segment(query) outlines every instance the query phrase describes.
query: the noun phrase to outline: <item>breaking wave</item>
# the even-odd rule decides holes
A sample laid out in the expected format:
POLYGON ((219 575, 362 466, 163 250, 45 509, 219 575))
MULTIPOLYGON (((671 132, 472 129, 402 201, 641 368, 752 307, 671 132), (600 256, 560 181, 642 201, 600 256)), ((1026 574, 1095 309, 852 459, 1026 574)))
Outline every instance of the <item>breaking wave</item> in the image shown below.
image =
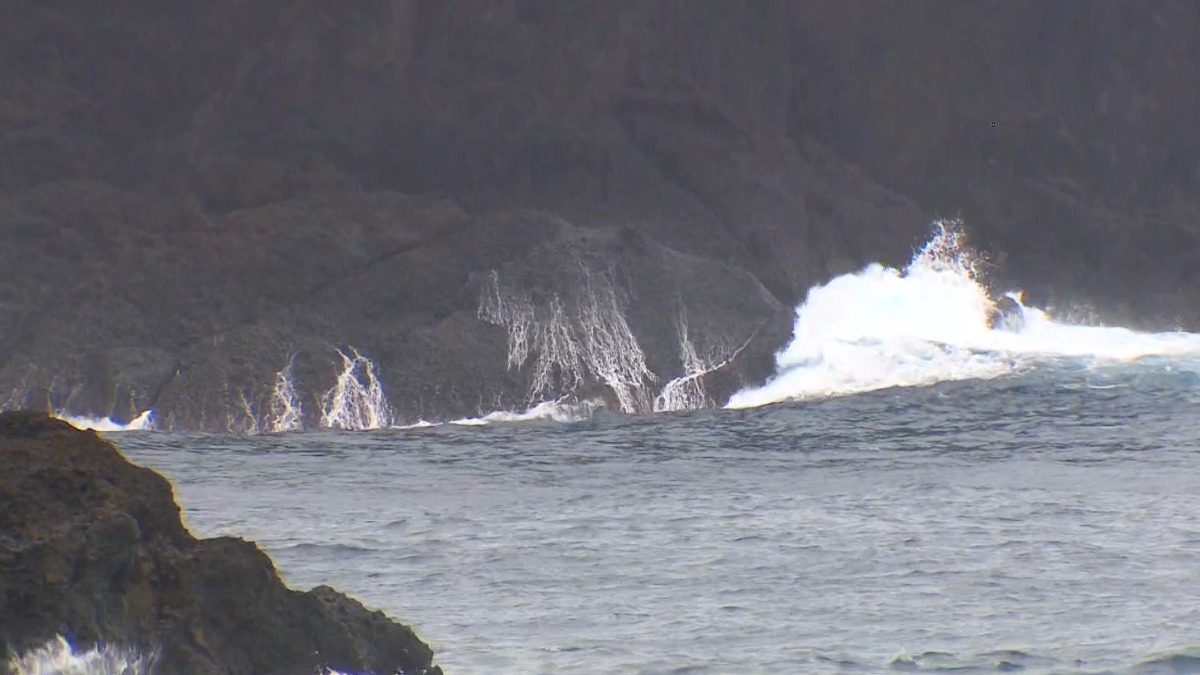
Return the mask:
POLYGON ((154 429, 153 416, 153 410, 147 410, 126 424, 110 418, 103 418, 83 416, 78 416, 57 412, 50 412, 51 416, 66 422, 79 429, 84 430, 90 429, 100 432, 145 431, 154 429))
POLYGON ((856 273, 844 275, 812 289, 797 310, 792 339, 776 356, 776 373, 764 386, 743 390, 732 397, 726 407, 745 408, 789 400, 836 396, 899 386, 929 385, 940 381, 995 377, 1057 358, 1080 359, 1093 366, 1150 356, 1200 355, 1200 335, 1178 332, 1149 334, 1116 327, 1072 325, 1054 320, 1044 309, 1023 306, 1020 292, 1008 294, 1023 310, 1025 324, 1016 330, 989 327, 989 316, 996 305, 981 282, 978 258, 966 246, 957 221, 937 222, 932 238, 918 251, 904 271, 875 263, 856 273))
POLYGON ((148 675, 154 672, 155 655, 139 653, 135 650, 104 645, 99 645, 86 650, 75 650, 66 638, 60 636, 41 647, 17 656, 9 662, 8 667, 15 675, 148 675))
MULTIPOLYGON (((137 650, 109 645, 97 645, 89 649, 76 649, 64 636, 58 636, 43 646, 16 656, 6 664, 13 675, 151 675, 156 673, 157 654, 151 652, 141 652, 137 650)), ((352 675, 325 667, 318 670, 318 675, 352 675)), ((0 661, 0 672, 5 664, 0 661)))
MULTIPOLYGON (((1007 293, 1023 315, 1022 325, 993 327, 989 319, 998 307, 983 282, 979 258, 968 248, 958 221, 939 221, 929 239, 902 270, 876 263, 812 288, 796 311, 791 341, 777 353, 775 374, 763 385, 736 392, 724 407, 747 408, 785 401, 839 396, 893 387, 930 385, 942 381, 992 378, 1068 358, 1085 367, 1132 361, 1149 356, 1200 356, 1200 335, 1181 332, 1143 333, 1124 328, 1073 324, 1052 316, 1046 309, 1024 305, 1020 291, 1007 293)), ((527 377, 524 408, 435 423, 406 419, 388 402, 376 363, 353 347, 336 351, 342 369, 328 390, 302 393, 297 386, 292 359, 277 374, 268 396, 258 399, 261 416, 244 394, 235 403, 249 421, 243 428, 250 433, 285 433, 305 430, 305 399, 320 406, 312 418, 317 427, 342 430, 409 429, 447 424, 470 425, 537 420, 574 421, 590 417, 602 403, 578 400, 578 394, 597 382, 613 394, 607 406, 633 414, 712 408, 720 405, 705 387, 707 376, 727 366, 745 347, 692 333, 682 305, 675 321, 681 372, 671 380, 649 369, 643 350, 625 318, 626 305, 633 300, 609 271, 596 271, 580 261, 560 289, 539 294, 493 270, 482 291, 477 318, 506 329, 508 368, 527 377)), ((112 432, 154 429, 153 412, 148 410, 129 423, 57 413, 57 417, 83 429, 112 432)))
POLYGON ((514 412, 504 411, 497 411, 473 418, 464 418, 441 422, 419 421, 413 424, 399 425, 395 429, 414 429, 434 427, 445 425, 470 426, 481 426, 496 423, 526 422, 531 421, 577 422, 589 419, 602 404, 596 401, 586 400, 581 402, 571 403, 560 401, 549 401, 538 404, 527 410, 514 412))

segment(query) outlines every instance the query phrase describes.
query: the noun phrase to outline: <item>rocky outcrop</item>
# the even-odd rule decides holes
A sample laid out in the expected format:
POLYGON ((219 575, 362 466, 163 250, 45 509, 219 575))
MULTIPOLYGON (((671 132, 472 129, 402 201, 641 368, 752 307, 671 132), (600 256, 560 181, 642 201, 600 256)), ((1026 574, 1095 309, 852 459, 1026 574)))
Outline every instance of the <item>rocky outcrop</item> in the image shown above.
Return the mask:
POLYGON ((647 369, 630 382, 599 376, 596 363, 556 369, 558 383, 586 380, 577 392, 635 389, 640 410, 698 367, 724 363, 700 400, 720 401, 723 390, 762 377, 761 359, 787 339, 787 314, 811 286, 870 261, 903 264, 938 216, 962 216, 974 244, 990 254, 994 284, 1026 288, 1031 300, 1143 327, 1200 326, 1200 286, 1192 272, 1200 255, 1197 104, 1190 77, 1200 59, 1200 7, 1189 2, 913 2, 748 0, 603 2, 375 0, 347 5, 219 0, 198 11, 128 2, 62 7, 18 0, 0 30, 0 322, 0 404, 128 418, 152 406, 167 428, 228 430, 319 424, 352 348, 370 359, 397 421, 444 418, 524 405, 538 386, 540 351, 514 361, 511 331, 487 319, 487 278, 545 309, 556 294, 575 316, 589 309, 587 280, 609 274, 647 369), (680 304, 686 309, 689 339, 711 344, 688 365, 679 336, 680 304), (287 368, 298 397, 286 407, 273 394, 287 368), (658 272, 660 263, 701 289, 693 293, 658 272))
POLYGON ((408 673, 441 673, 431 662, 432 652, 409 629, 325 586, 301 593, 284 587, 268 557, 251 542, 233 538, 195 539, 183 526, 168 481, 151 470, 130 464, 109 442, 39 413, 0 412, 0 672, 13 655, 42 645, 60 635, 68 635, 80 647, 104 641, 156 655, 158 672, 181 673, 282 674, 310 673, 325 665, 343 672, 408 673))

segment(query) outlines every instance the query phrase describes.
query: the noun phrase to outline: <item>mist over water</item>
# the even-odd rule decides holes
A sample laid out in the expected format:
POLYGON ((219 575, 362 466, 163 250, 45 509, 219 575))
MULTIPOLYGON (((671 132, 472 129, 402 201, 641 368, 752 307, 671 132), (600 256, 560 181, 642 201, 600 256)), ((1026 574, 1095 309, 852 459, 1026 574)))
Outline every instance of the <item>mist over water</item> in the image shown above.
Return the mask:
MULTIPOLYGON (((1194 356, 1200 354, 1200 335, 1184 333, 1143 334, 1122 328, 1072 325, 1054 320, 1043 308, 1021 306, 1026 321, 1019 330, 989 327, 988 316, 994 302, 981 281, 975 256, 965 245, 958 223, 939 223, 934 234, 903 271, 874 263, 858 273, 843 275, 812 289, 797 310, 792 340, 777 356, 777 372, 765 385, 737 392, 726 405, 731 408, 747 408, 788 400, 835 396, 898 386, 927 385, 942 381, 994 377, 1066 357, 1084 365, 1100 366, 1151 356, 1194 356)), ((1008 294, 1020 304, 1019 291, 1008 294)))

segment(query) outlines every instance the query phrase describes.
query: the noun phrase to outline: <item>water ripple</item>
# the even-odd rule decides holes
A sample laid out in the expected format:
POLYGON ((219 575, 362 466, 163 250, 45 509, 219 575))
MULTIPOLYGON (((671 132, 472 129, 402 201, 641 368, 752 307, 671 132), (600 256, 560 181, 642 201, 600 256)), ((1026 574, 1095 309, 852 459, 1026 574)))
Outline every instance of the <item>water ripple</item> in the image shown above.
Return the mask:
POLYGON ((966 381, 740 411, 708 411, 640 418, 601 416, 584 423, 458 427, 351 434, 328 432, 245 438, 126 433, 115 439, 132 457, 164 471, 175 481, 188 523, 202 535, 234 534, 262 541, 292 584, 332 583, 417 626, 449 673, 715 673, 847 672, 1200 673, 1195 637, 1200 614, 1186 590, 1200 585, 1200 446, 1195 375, 1135 364, 1112 369, 1030 370, 988 381, 966 381))

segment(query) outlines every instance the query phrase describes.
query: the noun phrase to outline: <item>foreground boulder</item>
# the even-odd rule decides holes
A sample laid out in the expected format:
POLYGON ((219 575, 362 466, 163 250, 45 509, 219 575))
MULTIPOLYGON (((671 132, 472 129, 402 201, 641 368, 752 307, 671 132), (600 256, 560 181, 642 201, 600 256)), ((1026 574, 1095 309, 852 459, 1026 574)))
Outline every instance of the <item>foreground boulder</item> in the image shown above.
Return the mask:
POLYGON ((157 673, 302 674, 329 668, 344 672, 440 674, 429 648, 409 629, 325 586, 304 593, 286 588, 268 557, 255 544, 236 538, 195 539, 184 527, 169 482, 154 471, 131 464, 113 446, 96 435, 35 412, 0 413, 0 674, 14 655, 43 645, 58 635, 69 635, 76 645, 117 644, 157 655, 157 673))

